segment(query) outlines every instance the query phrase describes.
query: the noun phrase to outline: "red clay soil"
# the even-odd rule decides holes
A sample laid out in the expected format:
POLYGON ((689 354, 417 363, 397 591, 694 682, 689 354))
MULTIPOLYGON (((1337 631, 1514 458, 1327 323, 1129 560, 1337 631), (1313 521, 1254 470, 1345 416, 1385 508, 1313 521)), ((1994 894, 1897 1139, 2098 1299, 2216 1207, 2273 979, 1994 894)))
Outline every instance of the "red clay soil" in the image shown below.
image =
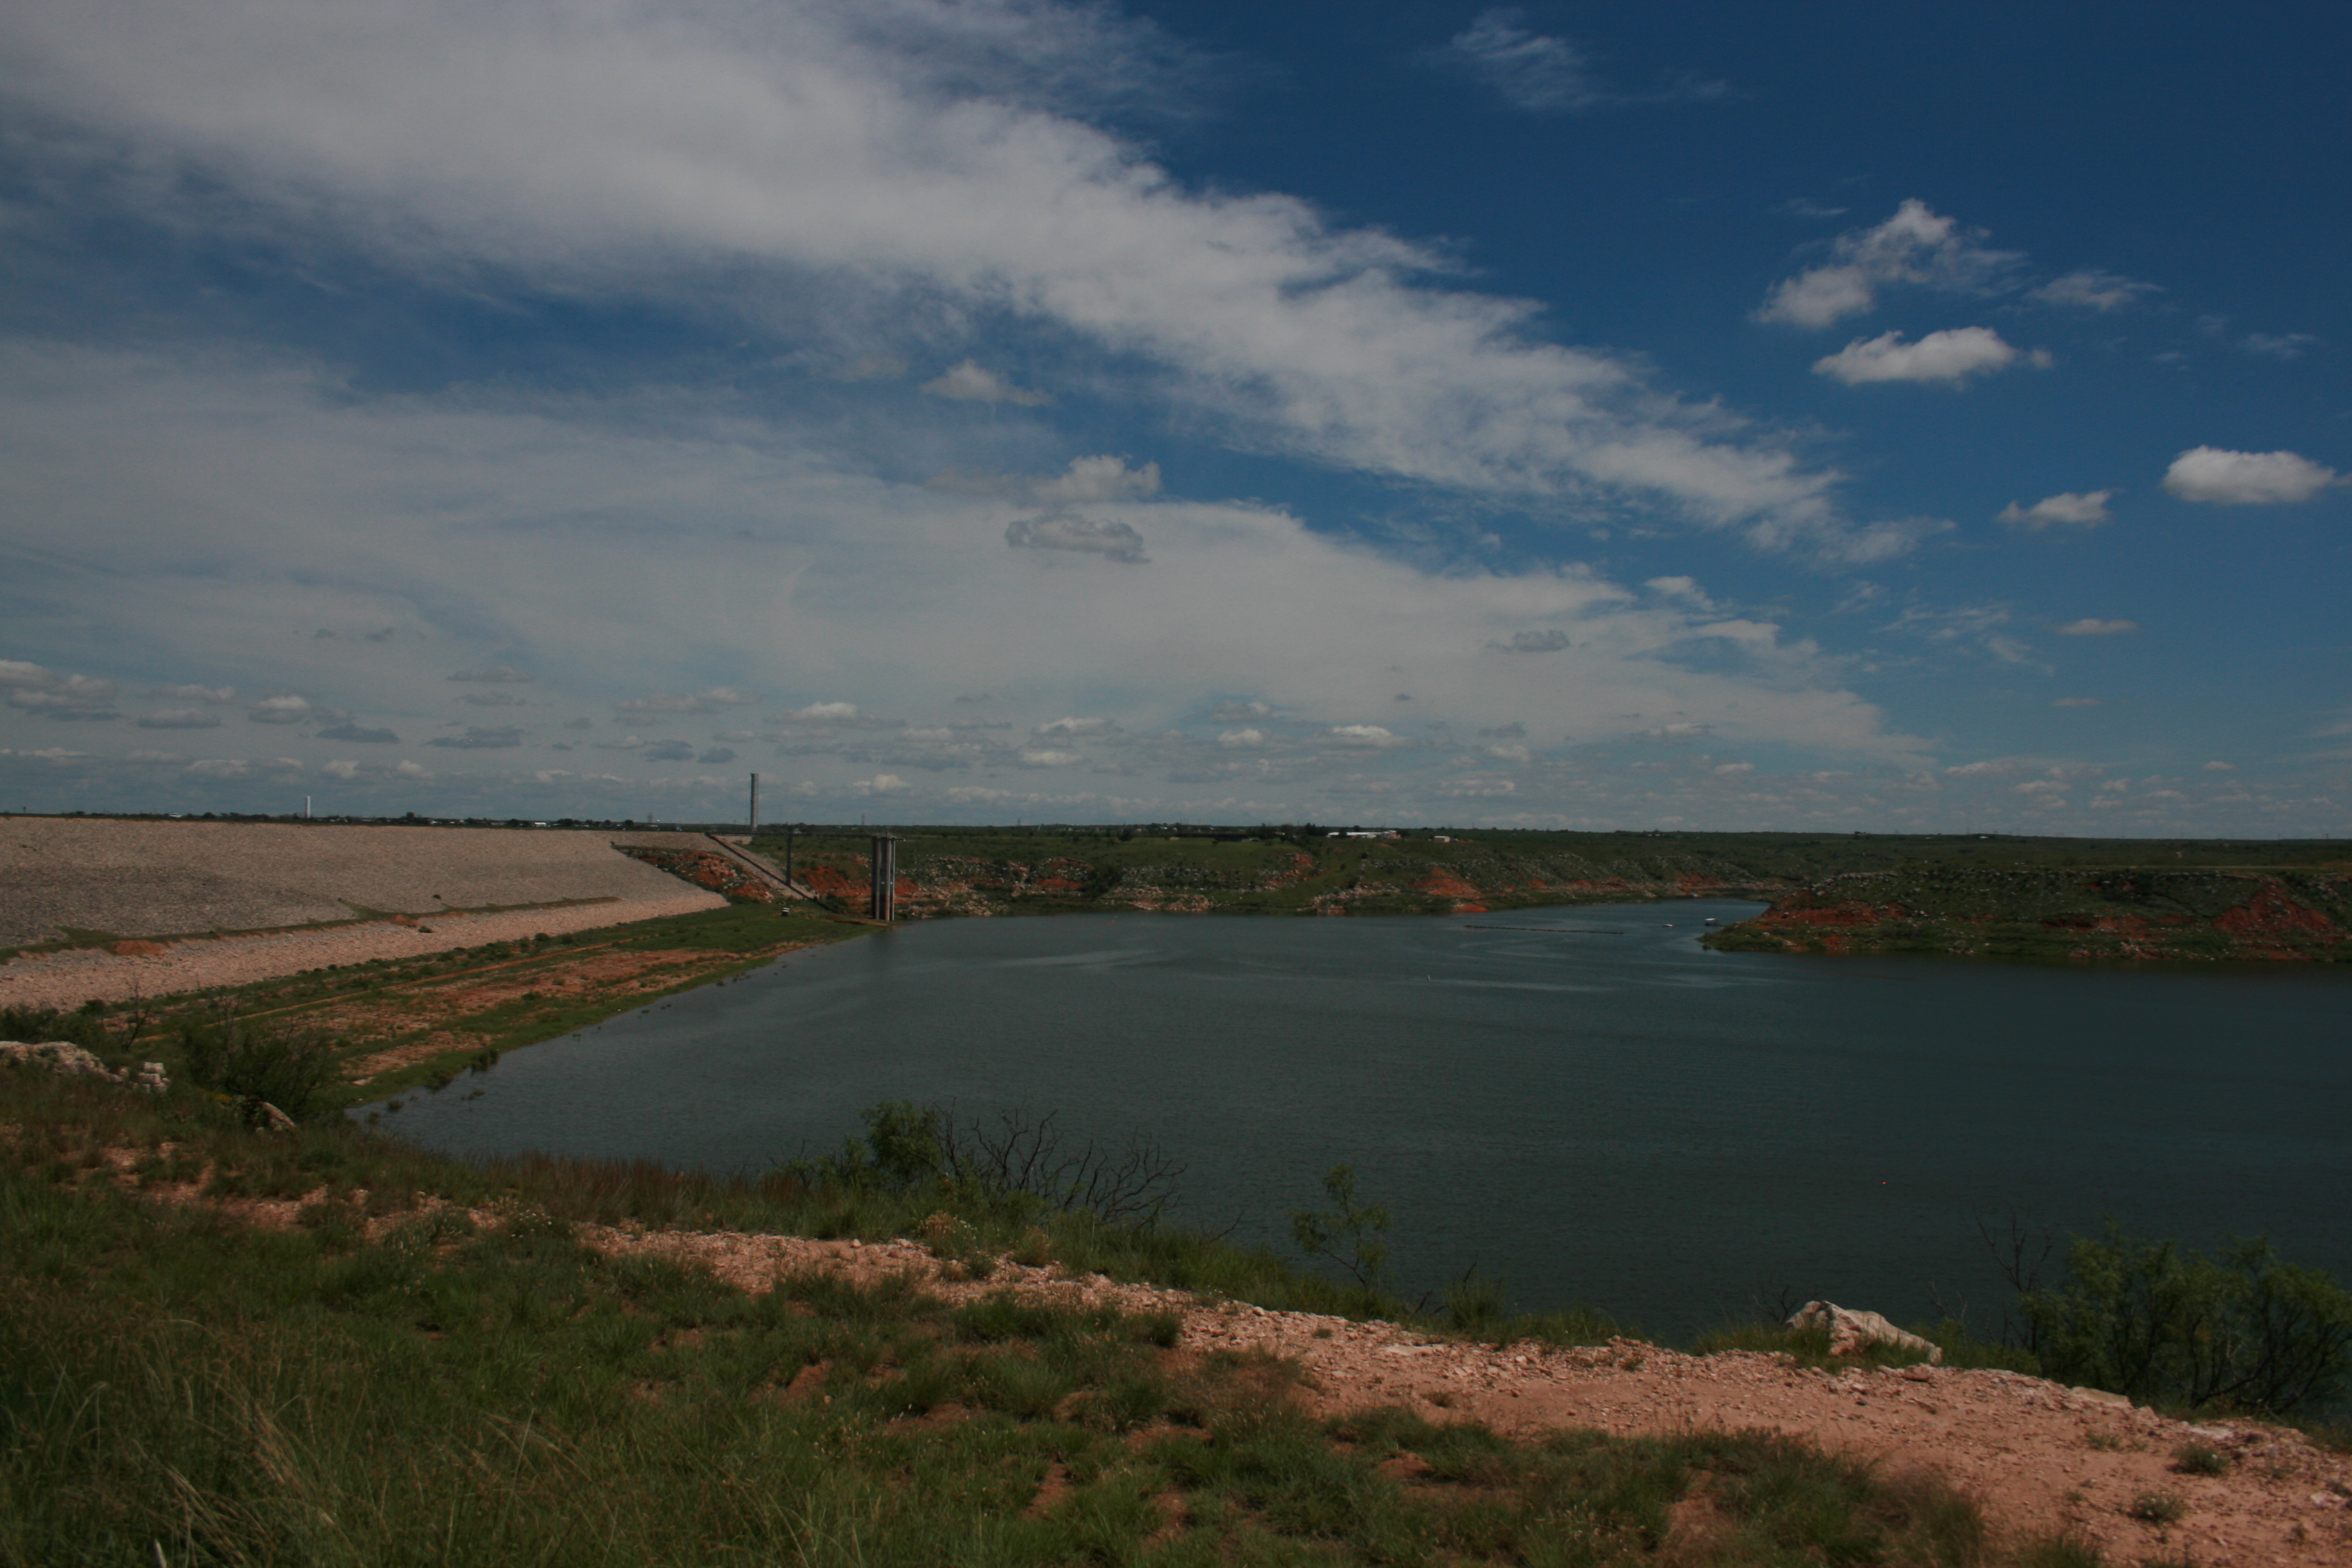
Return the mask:
POLYGON ((2326 914, 2294 902, 2275 887, 2264 887, 2248 902, 2223 913, 2214 921, 2215 927, 2240 941, 2245 956, 2281 959, 2299 959, 2307 955, 2277 944, 2280 939, 2321 940, 2332 945, 2343 940, 2345 934, 2326 914))

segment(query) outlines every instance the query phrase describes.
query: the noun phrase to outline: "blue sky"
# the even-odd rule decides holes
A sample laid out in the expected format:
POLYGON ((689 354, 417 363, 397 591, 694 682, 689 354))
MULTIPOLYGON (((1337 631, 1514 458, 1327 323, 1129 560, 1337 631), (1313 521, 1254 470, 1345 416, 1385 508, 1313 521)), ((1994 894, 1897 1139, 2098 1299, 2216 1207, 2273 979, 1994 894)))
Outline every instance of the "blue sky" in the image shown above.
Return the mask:
POLYGON ((1515 825, 2311 836, 2352 830, 2352 448, 2345 19, 2291 6, 1237 5, 806 0, 753 4, 23 4, 0 26, 0 791, 9 807, 706 817, 731 811, 755 769, 771 815, 838 820, 1312 820, 1515 825))

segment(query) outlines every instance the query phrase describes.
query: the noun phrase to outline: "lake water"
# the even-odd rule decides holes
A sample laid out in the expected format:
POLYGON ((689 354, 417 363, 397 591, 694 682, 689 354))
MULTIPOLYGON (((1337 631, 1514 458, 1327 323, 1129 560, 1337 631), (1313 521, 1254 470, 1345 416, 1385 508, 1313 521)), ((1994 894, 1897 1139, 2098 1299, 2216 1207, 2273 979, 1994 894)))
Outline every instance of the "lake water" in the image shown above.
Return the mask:
POLYGON ((2090 1230, 2110 1215, 2134 1232, 2210 1247, 2231 1234, 2269 1233, 2285 1257, 2352 1278, 2352 974, 2303 972, 2178 973, 1708 953, 1695 942, 1706 916, 1729 923, 1758 906, 1691 901, 1456 917, 1335 920, 1098 916, 927 922, 820 950, 523 1052, 384 1119, 404 1137, 454 1153, 554 1151, 739 1171, 836 1146, 877 1100, 952 1101, 964 1113, 1056 1110, 1067 1129, 1115 1140, 1140 1129, 1186 1166, 1181 1219, 1286 1246, 1290 1210, 1322 1205, 1321 1173, 1351 1163, 1362 1194, 1391 1205, 1400 1284, 1416 1295, 1478 1266, 1505 1274, 1521 1307, 1590 1301, 1669 1336, 1749 1311, 1786 1291, 1917 1319, 1965 1302, 1996 1321, 2006 1294, 1976 1235, 1984 1215, 2090 1230))

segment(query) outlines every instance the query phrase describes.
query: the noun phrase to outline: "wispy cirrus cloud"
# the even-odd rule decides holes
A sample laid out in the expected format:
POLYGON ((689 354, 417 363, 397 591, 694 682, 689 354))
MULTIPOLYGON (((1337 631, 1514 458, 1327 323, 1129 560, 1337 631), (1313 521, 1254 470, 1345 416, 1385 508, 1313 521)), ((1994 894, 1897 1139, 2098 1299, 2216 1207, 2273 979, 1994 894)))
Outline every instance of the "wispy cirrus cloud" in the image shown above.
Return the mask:
POLYGON ((2104 313, 2122 309, 2163 291, 2160 286, 2091 268, 2065 274, 2030 290, 2028 297, 2044 303, 2090 310, 2104 313))
MULTIPOLYGON (((417 276, 494 275, 585 297, 667 299, 767 331, 864 334, 856 354, 907 354, 887 322, 1003 316, 1150 368, 1150 390, 1239 445, 1479 495, 1638 507, 1666 520, 1740 531, 1764 549, 1839 547, 1836 472, 1806 460, 1793 438, 1662 388, 1634 359, 1548 340, 1528 304, 1455 287, 1452 256, 1376 230, 1339 226, 1294 197, 1192 191, 1062 96, 1085 48, 1118 71, 1125 33, 1050 5, 989 7, 985 45, 969 39, 968 8, 913 0, 878 9, 788 0, 759 12, 433 5, 392 13, 352 0, 263 0, 197 10, 138 0, 102 30, 64 0, 30 0, 11 11, 3 87, 86 145, 193 177, 114 193, 152 221, 216 224, 215 201, 295 245, 338 244, 417 276), (1052 58, 1054 69, 1003 70, 1017 88, 985 93, 948 57, 969 46, 993 60, 1052 58), (841 307, 803 321, 800 300, 841 307)), ((992 368, 977 346, 926 384, 937 396, 1033 408, 1042 393, 992 368)), ((1536 94, 1552 49, 1493 16, 1465 36, 1536 94)), ((1948 237, 1912 244, 1889 275, 1958 278, 1983 260, 1979 247, 1948 237)))
POLYGON ((1587 47, 1568 37, 1535 32, 1526 26, 1526 12, 1517 7, 1496 7, 1480 13, 1468 27, 1426 56, 1431 62, 1457 70, 1489 87, 1513 108, 1534 112, 1572 112, 1633 104, 1702 100, 1722 97, 1729 90, 1726 83, 1685 75, 1647 91, 1626 89, 1605 79, 1587 47))

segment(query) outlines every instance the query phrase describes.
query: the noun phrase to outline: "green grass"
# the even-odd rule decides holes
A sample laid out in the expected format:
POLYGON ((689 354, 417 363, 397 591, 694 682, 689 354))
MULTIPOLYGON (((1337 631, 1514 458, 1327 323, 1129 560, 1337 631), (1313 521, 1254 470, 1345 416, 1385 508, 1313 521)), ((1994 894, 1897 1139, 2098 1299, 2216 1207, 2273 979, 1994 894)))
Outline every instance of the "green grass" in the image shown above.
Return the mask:
MULTIPOLYGON (((0 1564, 140 1563, 1647 1563, 1672 1541, 1722 1564, 1990 1562, 1980 1520, 1955 1493, 1885 1478, 1775 1436, 1703 1433, 1637 1441, 1570 1431, 1536 1444, 1389 1410, 1319 1423, 1300 1410, 1293 1369, 1262 1356, 1194 1353, 1172 1316, 1047 1306, 1003 1293, 952 1307, 910 1281, 863 1289, 830 1273, 788 1276, 756 1296, 667 1260, 605 1258, 574 1237, 589 1218, 874 1234, 907 1231, 931 1194, 864 1194, 554 1161, 457 1165, 340 1122, 268 1137, 197 1096, 137 1097, 87 1082, 0 1072, 0 1120, 18 1130, 0 1172, 0 1564), (107 1148, 142 1150, 142 1180, 188 1179, 209 1164, 216 1193, 313 1196, 291 1231, 259 1230, 204 1208, 146 1203, 103 1174, 107 1148), (480 1226, 436 1197, 498 1215, 480 1226)), ((1244 1284, 1273 1304, 1338 1305, 1337 1288, 1263 1256, 1048 1220, 1047 1247, 1080 1269, 1108 1264, 1244 1284)), ((971 1214, 975 1232, 1014 1220, 971 1214)))

